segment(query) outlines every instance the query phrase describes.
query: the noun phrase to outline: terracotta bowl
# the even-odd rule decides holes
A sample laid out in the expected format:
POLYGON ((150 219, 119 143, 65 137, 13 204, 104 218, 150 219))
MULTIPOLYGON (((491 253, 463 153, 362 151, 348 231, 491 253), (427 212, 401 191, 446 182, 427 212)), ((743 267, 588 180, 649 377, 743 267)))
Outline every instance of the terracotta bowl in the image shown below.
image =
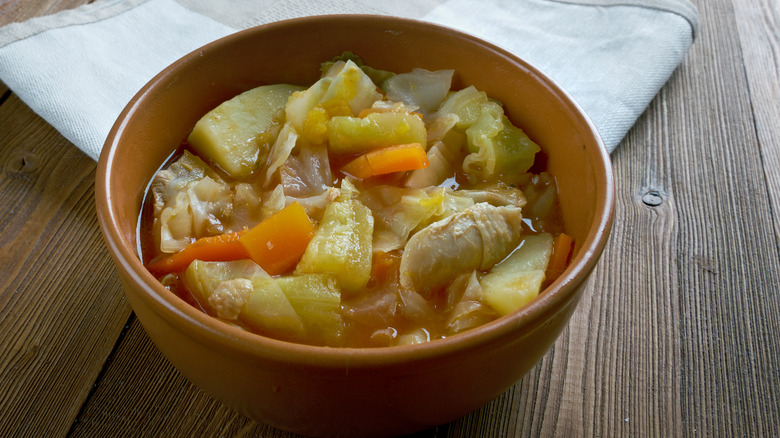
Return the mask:
POLYGON ((96 184, 97 210, 104 237, 132 307, 148 334, 175 367, 202 390, 243 414, 266 424, 303 434, 373 436, 409 433, 446 423, 480 408, 519 380, 549 350, 574 311, 588 277, 600 256, 611 228, 614 201, 612 172, 608 155, 591 121, 563 90, 536 68, 498 47, 452 29, 405 19, 371 16, 320 16, 274 23, 242 31, 212 43, 180 59, 151 80, 124 109, 108 137, 99 162, 96 184), (472 331, 420 345, 370 349, 312 347, 279 341, 244 332, 201 313, 161 286, 139 261, 136 231, 142 199, 151 177, 202 115, 222 101, 255 86, 282 82, 309 86, 318 78, 319 64, 349 49, 375 68, 405 73, 416 67, 455 70, 454 88, 474 85, 503 103, 510 118, 542 146, 549 171, 557 177, 565 225, 577 242, 572 263, 563 275, 527 307, 472 331))

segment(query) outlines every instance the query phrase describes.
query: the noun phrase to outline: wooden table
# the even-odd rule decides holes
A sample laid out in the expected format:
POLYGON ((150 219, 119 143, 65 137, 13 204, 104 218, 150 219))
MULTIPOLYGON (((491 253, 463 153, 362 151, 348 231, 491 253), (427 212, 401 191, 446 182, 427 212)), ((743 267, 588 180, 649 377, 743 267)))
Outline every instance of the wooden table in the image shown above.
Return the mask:
MULTIPOLYGON (((613 155, 617 192, 616 221, 610 242, 575 315, 553 349, 520 382, 477 412, 418 436, 690 436, 778 436, 780 430, 780 208, 780 4, 777 0, 695 0, 702 18, 701 33, 688 55, 613 155)), ((0 436, 291 436, 240 416, 199 391, 164 359, 133 315, 101 238, 94 206, 95 163, 67 141, 0 83, 0 360, 0 436)), ((74 7, 88 0, 0 0, 0 25, 74 7)))

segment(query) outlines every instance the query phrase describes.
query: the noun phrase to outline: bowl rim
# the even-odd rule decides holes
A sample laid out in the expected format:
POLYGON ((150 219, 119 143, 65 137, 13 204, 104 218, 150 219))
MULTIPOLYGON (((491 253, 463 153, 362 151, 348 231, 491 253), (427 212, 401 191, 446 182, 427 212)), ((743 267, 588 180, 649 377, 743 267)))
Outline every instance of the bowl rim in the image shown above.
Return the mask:
POLYGON ((577 298, 578 287, 595 267, 609 237, 614 215, 614 179, 609 154, 594 124, 568 92, 535 66, 502 48, 466 32, 446 26, 409 18, 362 14, 331 14, 282 20, 241 30, 200 47, 173 62, 143 86, 122 111, 108 135, 98 161, 95 196, 99 223, 107 246, 116 266, 144 291, 140 295, 143 302, 171 325, 198 338, 199 342, 212 348, 251 357, 271 359, 293 365, 305 365, 323 368, 369 368, 418 361, 479 348, 542 322, 565 307, 567 302, 577 298), (283 27, 305 26, 314 23, 341 23, 345 20, 351 22, 364 20, 401 23, 408 26, 429 28, 476 44, 530 71, 561 99, 568 103, 596 141, 597 147, 587 152, 596 170, 596 186, 603 187, 604 197, 598 196, 593 222, 580 249, 564 273, 531 302, 523 308, 483 325, 452 336, 414 345, 363 348, 314 346, 269 338, 233 327, 199 311, 162 286, 146 269, 137 256, 135 244, 125 240, 112 205, 111 178, 115 160, 116 150, 128 121, 138 110, 145 95, 162 86, 175 75, 178 68, 199 55, 202 50, 217 50, 237 39, 283 27))

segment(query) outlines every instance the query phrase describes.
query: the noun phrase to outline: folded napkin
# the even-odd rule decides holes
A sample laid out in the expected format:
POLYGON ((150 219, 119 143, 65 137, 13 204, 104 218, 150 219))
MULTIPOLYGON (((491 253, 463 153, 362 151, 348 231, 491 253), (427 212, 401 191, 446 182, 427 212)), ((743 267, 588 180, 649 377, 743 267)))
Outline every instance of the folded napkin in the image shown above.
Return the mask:
POLYGON ((679 64, 695 38, 699 26, 696 8, 687 0, 480 0, 421 0, 394 2, 379 0, 329 0, 314 2, 294 0, 98 0, 92 4, 0 28, 0 79, 31 108, 89 156, 96 160, 111 126, 127 102, 149 80, 171 62, 209 42, 248 27, 295 17, 336 13, 363 13, 402 16, 441 24, 470 33, 506 49, 541 69, 570 93, 594 122, 609 150, 613 150, 679 64))

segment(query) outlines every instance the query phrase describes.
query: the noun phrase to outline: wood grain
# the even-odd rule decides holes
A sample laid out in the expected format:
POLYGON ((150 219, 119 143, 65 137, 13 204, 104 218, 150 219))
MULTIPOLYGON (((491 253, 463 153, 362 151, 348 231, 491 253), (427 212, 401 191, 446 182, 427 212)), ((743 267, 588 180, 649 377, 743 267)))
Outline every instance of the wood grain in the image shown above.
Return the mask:
MULTIPOLYGON (((522 380, 483 408, 456 421, 415 435, 421 437, 503 436, 775 436, 780 434, 780 253, 780 106, 780 3, 774 0, 694 0, 701 15, 701 32, 690 52, 613 155, 617 188, 616 222, 610 241, 573 318, 553 348, 522 380)), ((95 164, 61 137, 0 82, 0 340, 0 436, 233 436, 294 437, 243 417, 200 392, 166 361, 131 314, 100 238, 92 200, 95 164)), ((75 0, 0 0, 0 25, 87 3, 75 0)))
MULTIPOLYGON (((698 96, 686 102, 686 113, 697 116, 681 126, 686 132, 686 143, 696 147, 681 147, 674 156, 671 171, 676 181, 678 198, 687 200, 680 204, 681 238, 678 244, 679 261, 685 269, 680 277, 684 372, 682 382, 683 418, 689 430, 706 435, 724 431, 740 436, 771 436, 777 433, 777 419, 780 411, 776 394, 780 383, 777 360, 780 354, 777 332, 780 300, 776 292, 780 290, 778 241, 773 229, 774 219, 765 177, 766 171, 751 102, 752 91, 746 79, 736 17, 731 13, 734 1, 699 2, 699 10, 708 28, 691 53, 700 61, 689 63, 685 84, 687 94, 698 96)), ((752 2, 758 8, 761 2, 752 2)))
POLYGON ((776 239, 780 241, 780 220, 777 214, 780 210, 780 31, 780 2, 772 0, 753 0, 749 2, 734 2, 735 16, 747 85, 751 91, 750 96, 750 103, 755 122, 767 186, 771 199, 776 239))
POLYGON ((13 435, 60 435, 67 432, 102 369, 104 360, 112 350, 121 327, 131 312, 122 295, 115 272, 102 242, 94 210, 94 179, 95 163, 71 145, 13 95, 0 105, 0 155, 3 159, 0 178, 0 262, 0 376, 0 430, 13 435))
POLYGON ((95 0, 0 0, 0 25, 3 25, 15 22, 21 22, 35 17, 53 14, 64 10, 71 9, 86 4, 92 3, 95 0))

